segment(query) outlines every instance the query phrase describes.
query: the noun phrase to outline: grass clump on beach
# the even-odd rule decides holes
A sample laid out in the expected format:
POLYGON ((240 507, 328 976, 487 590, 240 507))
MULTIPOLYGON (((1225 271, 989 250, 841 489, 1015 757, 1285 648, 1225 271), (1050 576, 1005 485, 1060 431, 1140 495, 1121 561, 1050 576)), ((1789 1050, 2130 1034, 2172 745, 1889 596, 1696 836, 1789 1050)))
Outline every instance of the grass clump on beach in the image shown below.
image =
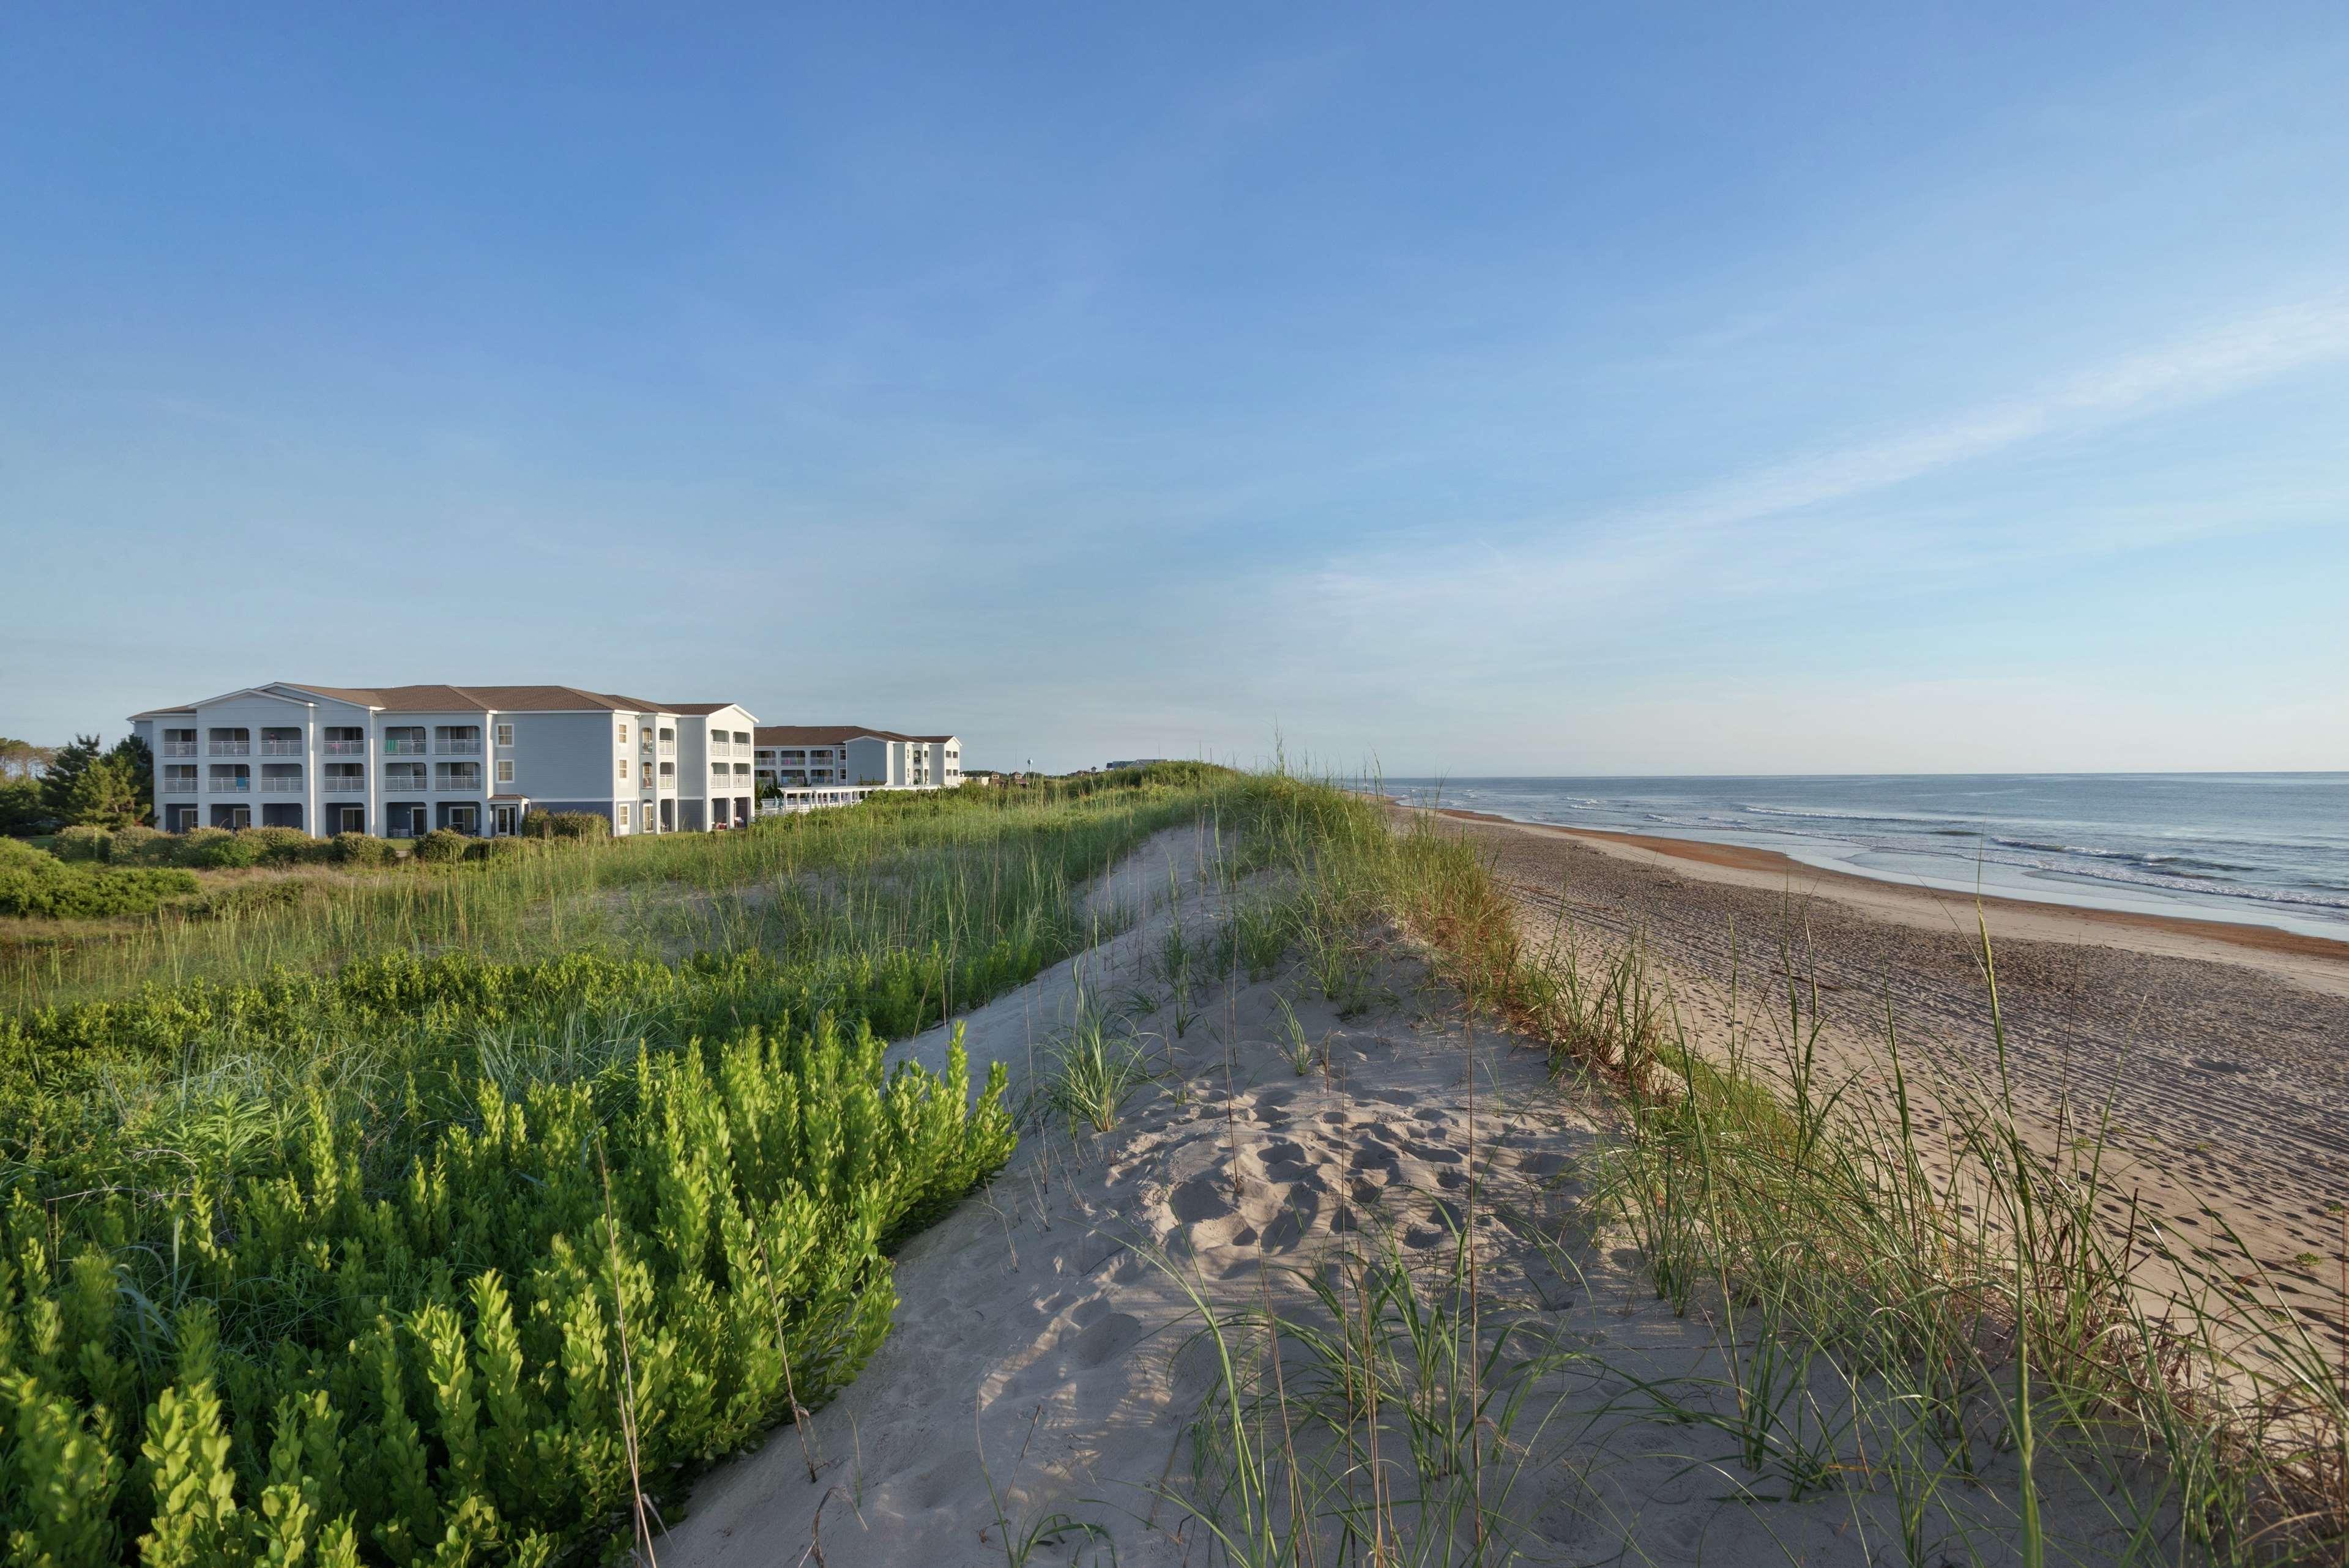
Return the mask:
POLYGON ((884 1045, 1020 982, 1096 938, 1084 885, 1156 829, 1197 816, 1215 783, 1142 779, 1126 787, 1007 802, 972 799, 793 820, 719 837, 550 844, 529 855, 323 882, 313 897, 237 922, 168 924, 48 958, 53 988, 20 967, 0 1036, 0 1529, 13 1560, 59 1564, 546 1563, 630 1532, 647 1549, 660 1510, 698 1467, 818 1403, 859 1368, 886 1331, 894 1302, 888 1252, 1003 1162, 1014 1144, 1001 1066, 972 1086, 957 1031, 941 1070, 884 1066, 884 1045))
MULTIPOLYGON (((2349 1532, 2349 1407, 2331 1346, 2287 1307, 2246 1245, 2173 1238, 2127 1201, 2095 1109, 2051 1133, 2024 1124, 2006 1073, 1995 953, 1980 944, 1982 991, 2002 1053, 1993 1077, 1968 1081, 1904 1048, 1889 1013, 1877 1059, 1835 1078, 1818 1065, 1818 994, 1786 951, 1724 1057, 1698 1047, 1635 934, 1602 942, 1563 928, 1532 936, 1476 845, 1423 814, 1398 820, 1378 804, 1300 780, 1273 780, 1252 796, 1235 860, 1290 889, 1287 938, 1316 987, 1341 1008, 1369 966, 1348 962, 1384 929, 1407 936, 1466 1006, 1548 1046, 1557 1072, 1598 1092, 1614 1126, 1595 1171, 1594 1209, 1636 1244, 1658 1300, 1717 1336, 1718 1376, 1656 1382, 1578 1347, 1561 1364, 1613 1382, 1609 1408, 1689 1433, 1688 1466, 1737 1479, 1730 1493, 1753 1506, 1844 1492, 1891 1524, 1879 1550, 1894 1561, 2096 1559, 2154 1562, 2339 1562, 2349 1532)), ((1200 1417, 1200 1489, 1185 1497, 1230 1563, 1514 1561, 1506 1502, 1526 1453, 1511 1423, 1545 1426, 1569 1410, 1528 1347, 1503 1354, 1511 1320, 1477 1321, 1472 1284, 1455 1310, 1442 1281, 1387 1267, 1373 1246, 1348 1243, 1302 1307, 1197 1304, 1220 1369, 1200 1417), (1466 1408, 1465 1437, 1429 1417, 1466 1408)), ((1596 1450, 1560 1462, 1604 1465, 1596 1450)))

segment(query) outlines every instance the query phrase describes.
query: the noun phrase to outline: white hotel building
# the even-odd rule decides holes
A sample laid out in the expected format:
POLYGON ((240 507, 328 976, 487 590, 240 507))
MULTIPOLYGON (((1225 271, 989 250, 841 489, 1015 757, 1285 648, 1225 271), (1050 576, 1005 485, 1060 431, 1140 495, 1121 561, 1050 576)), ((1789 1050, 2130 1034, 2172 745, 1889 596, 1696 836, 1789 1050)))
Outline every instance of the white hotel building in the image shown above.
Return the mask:
POLYGON ((853 802, 875 789, 915 789, 957 788, 963 783, 960 740, 955 736, 913 736, 856 726, 768 726, 755 728, 755 774, 764 811, 794 810, 853 802))
POLYGON ((162 828, 288 826, 319 838, 347 830, 405 839, 439 828, 487 836, 514 833, 530 811, 592 812, 607 818, 616 834, 693 830, 747 824, 755 810, 753 717, 735 704, 663 704, 559 686, 342 688, 279 682, 131 717, 155 757, 155 820, 162 828))

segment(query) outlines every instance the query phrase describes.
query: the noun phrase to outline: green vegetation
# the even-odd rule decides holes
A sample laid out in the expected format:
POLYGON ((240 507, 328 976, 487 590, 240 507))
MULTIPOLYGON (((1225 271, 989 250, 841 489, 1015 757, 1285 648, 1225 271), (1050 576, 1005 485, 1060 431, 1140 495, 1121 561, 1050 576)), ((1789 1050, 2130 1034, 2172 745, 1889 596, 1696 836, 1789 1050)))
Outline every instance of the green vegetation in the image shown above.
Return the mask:
POLYGON ((151 913, 171 900, 197 892, 197 879, 186 871, 121 869, 68 862, 14 841, 0 840, 0 915, 48 919, 89 919, 118 915, 151 913))
MULTIPOLYGON (((2217 1234, 2177 1240, 2136 1208, 2113 1169, 2108 1129, 2090 1107, 2065 1129, 2026 1131, 2005 1078, 1972 1083, 1922 1069, 1888 1026, 1879 1058, 1834 1080, 1817 1067, 1817 991, 1785 951, 1725 1058, 1699 1055, 1636 938, 1599 941, 1565 929, 1529 936, 1475 845, 1426 818, 1396 830, 1375 805, 1307 785, 1276 781, 1264 789, 1239 855, 1292 889, 1285 930, 1333 1001, 1367 973, 1361 944, 1382 924, 1415 937, 1437 975, 1479 1011, 1550 1045, 1554 1073, 1599 1091, 1618 1123, 1599 1175, 1596 1212, 1634 1238, 1659 1300, 1718 1325, 1721 1375, 1666 1384, 1633 1380, 1607 1410, 1688 1430, 1692 1470, 1755 1477, 1757 1495, 1792 1500, 1837 1488, 1875 1496, 1898 1522, 1887 1555, 1913 1564, 1979 1557, 1982 1522, 2025 1563, 2090 1549, 2121 1562, 2339 1563, 2349 1536, 2349 1403, 2337 1345, 2210 1210, 2217 1234), (2089 1503, 2102 1544, 2057 1538, 2042 1500, 2089 1503)), ((1472 1258, 1456 1249, 1450 1274, 1412 1274, 1371 1242, 1349 1243, 1309 1274, 1305 1307, 1231 1311, 1195 1293, 1204 1344, 1220 1370, 1198 1421, 1201 1491, 1182 1497, 1230 1563, 1511 1561, 1510 1497, 1529 1450, 1513 1433, 1534 1428, 1573 1448, 1562 1394, 1537 1382, 1564 1367, 1519 1318, 1475 1311, 1472 1258)), ((1628 1378, 1593 1347, 1572 1346, 1581 1377, 1628 1378)), ((1981 946, 1985 1001, 2003 1050, 1993 952, 1981 946)))
MULTIPOLYGON (((1094 938, 1082 888, 1151 832, 1209 809, 1219 785, 1184 779, 1012 801, 958 799, 786 820, 732 835, 543 844, 519 855, 317 880, 301 900, 199 923, 160 918, 120 939, 56 950, 6 977, 15 1007, 0 1024, 0 1528, 12 1559, 49 1563, 541 1563, 636 1530, 708 1460, 744 1445, 851 1377, 885 1332, 893 1305, 888 1251, 1004 1161, 1013 1143, 999 1068, 973 1099, 957 1038, 943 1073, 883 1066, 883 1046, 1030 976, 1094 938)), ((180 873, 42 858, 67 873, 97 877, 180 873)))

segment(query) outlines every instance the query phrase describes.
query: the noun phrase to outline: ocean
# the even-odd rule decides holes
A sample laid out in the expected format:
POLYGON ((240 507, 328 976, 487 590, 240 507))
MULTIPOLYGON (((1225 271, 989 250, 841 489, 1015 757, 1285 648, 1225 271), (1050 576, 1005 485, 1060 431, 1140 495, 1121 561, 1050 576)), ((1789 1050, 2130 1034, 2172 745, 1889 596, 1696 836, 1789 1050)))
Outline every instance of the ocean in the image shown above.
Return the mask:
POLYGON ((2349 773, 2256 774, 1384 779, 1378 785, 1396 799, 1487 812, 1516 820, 1738 845, 1778 851, 1807 865, 1916 885, 2066 904, 2267 925, 2349 941, 2349 773))

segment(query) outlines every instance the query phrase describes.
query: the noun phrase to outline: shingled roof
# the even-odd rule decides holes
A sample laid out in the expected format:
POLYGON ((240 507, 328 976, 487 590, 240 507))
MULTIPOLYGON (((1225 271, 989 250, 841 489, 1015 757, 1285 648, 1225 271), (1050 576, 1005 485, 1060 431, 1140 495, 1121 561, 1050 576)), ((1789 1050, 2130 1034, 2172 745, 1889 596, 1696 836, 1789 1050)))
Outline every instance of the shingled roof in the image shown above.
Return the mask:
MULTIPOLYGON (((594 692, 572 686, 545 685, 464 686, 432 684, 375 688, 345 688, 287 680, 273 686, 388 712, 455 712, 482 710, 503 712, 551 712, 595 709, 616 712, 661 712, 705 715, 733 705, 726 703, 678 705, 655 703, 623 695, 594 692)), ((192 702, 182 707, 151 709, 149 714, 185 712, 205 705, 192 702)))
POLYGON ((765 747, 831 746, 863 738, 904 741, 913 738, 895 732, 866 727, 846 726, 761 726, 754 729, 755 745, 765 747))

